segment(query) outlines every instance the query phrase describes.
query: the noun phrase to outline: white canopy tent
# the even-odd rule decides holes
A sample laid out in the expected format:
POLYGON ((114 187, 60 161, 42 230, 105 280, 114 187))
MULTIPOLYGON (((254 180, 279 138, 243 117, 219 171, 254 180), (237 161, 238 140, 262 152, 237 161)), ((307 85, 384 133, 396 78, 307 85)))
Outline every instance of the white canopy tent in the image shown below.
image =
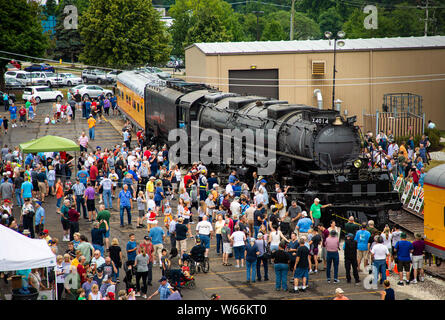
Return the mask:
POLYGON ((12 271, 37 268, 51 267, 56 265, 56 257, 44 239, 31 239, 21 234, 2 225, 0 225, 0 271, 12 271))

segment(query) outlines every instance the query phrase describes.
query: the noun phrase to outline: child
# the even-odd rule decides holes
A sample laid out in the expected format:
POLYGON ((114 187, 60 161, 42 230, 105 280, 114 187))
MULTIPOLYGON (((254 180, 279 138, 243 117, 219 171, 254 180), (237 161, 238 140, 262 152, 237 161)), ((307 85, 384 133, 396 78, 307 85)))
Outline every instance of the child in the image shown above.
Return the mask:
POLYGON ((136 294, 134 289, 133 288, 129 288, 128 291, 127 301, 128 300, 136 300, 135 295, 136 294))
POLYGON ((61 105, 60 109, 61 119, 65 119, 66 117, 67 106, 64 104, 65 105, 61 105))
POLYGON ((28 111, 28 122, 32 122, 32 121, 34 118, 34 108, 36 108, 32 105, 30 105, 28 111))
POLYGON ((147 210, 155 211, 156 207, 156 204, 154 200, 154 196, 153 193, 149 193, 148 195, 148 199, 146 203, 147 203, 147 210))
POLYGON ((164 247, 161 252, 162 255, 161 260, 162 276, 165 276, 166 271, 168 268, 168 260, 167 251, 164 247))
POLYGON ((185 278, 189 279, 191 278, 190 271, 190 267, 188 266, 189 262, 188 260, 183 260, 182 272, 185 278))
POLYGON ((384 291, 382 291, 380 292, 381 296, 381 300, 395 300, 395 295, 394 291, 390 286, 390 282, 389 280, 385 280, 383 283, 384 287, 384 291))
POLYGON ((145 218, 147 219, 147 230, 149 233, 151 228, 156 226, 158 222, 156 219, 157 214, 156 213, 156 212, 150 209, 149 210, 147 213, 145 218))
POLYGON ((164 224, 167 230, 169 230, 169 226, 171 221, 172 221, 173 217, 172 216, 172 210, 169 204, 169 202, 166 202, 165 205, 165 213, 164 211, 165 216, 164 220, 164 224))
POLYGON ((48 125, 50 122, 50 117, 51 116, 47 115, 44 120, 45 125, 48 125))
POLYGON ((142 223, 145 211, 145 203, 147 202, 145 199, 144 193, 143 191, 139 191, 137 201, 137 206, 139 214, 137 218, 137 228, 143 228, 143 224, 142 223))
POLYGON ((77 246, 79 245, 80 241, 80 235, 82 235, 78 232, 77 232, 73 234, 73 238, 74 238, 72 242, 75 250, 77 250, 77 246))
POLYGON ((85 290, 83 288, 79 288, 77 291, 78 295, 79 293, 78 300, 86 300, 85 294, 85 290))

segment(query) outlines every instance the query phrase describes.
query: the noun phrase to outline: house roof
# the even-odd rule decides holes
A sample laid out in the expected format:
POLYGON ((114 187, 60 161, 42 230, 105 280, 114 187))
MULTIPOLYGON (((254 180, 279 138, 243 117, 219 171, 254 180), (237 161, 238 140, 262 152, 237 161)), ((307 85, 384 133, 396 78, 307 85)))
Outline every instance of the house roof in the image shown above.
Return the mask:
MULTIPOLYGON (((242 42, 224 42, 202 43, 196 43, 186 48, 186 50, 191 48, 196 47, 206 55, 222 55, 245 54, 258 54, 295 53, 318 52, 326 52, 333 51, 333 41, 324 40, 307 40, 285 41, 264 41, 242 42)), ((429 36, 427 37, 405 37, 383 38, 355 39, 345 39, 345 43, 344 47, 337 47, 337 51, 353 51, 388 50, 418 49, 429 48, 445 48, 445 36, 429 36)))

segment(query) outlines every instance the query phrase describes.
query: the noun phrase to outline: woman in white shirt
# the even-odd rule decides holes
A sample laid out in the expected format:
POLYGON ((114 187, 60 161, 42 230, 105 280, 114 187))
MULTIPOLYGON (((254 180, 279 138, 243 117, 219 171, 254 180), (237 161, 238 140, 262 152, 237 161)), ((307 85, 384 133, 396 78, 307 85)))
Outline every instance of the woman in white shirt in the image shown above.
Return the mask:
POLYGON ((240 231, 240 229, 239 225, 235 225, 234 230, 235 230, 230 237, 230 240, 233 241, 233 248, 234 254, 236 261, 236 268, 240 268, 240 261, 241 263, 241 267, 244 267, 245 248, 246 234, 242 231, 240 231))
POLYGON ((391 242, 392 238, 392 233, 391 235, 390 229, 388 225, 386 225, 381 235, 383 239, 383 244, 387 247, 389 252, 391 253, 392 251, 392 246, 391 242))
POLYGON ((278 250, 279 244, 282 239, 286 241, 287 242, 289 242, 289 240, 284 236, 280 230, 277 230, 272 226, 269 236, 268 242, 270 243, 270 250, 273 251, 278 250))
POLYGON ((56 259, 56 263, 57 263, 55 267, 56 280, 57 292, 57 300, 61 300, 64 289, 65 275, 65 271, 63 263, 63 257, 64 256, 58 255, 56 259))
POLYGON ((91 288, 91 292, 89 293, 88 300, 102 300, 102 296, 99 290, 99 288, 97 284, 93 284, 91 288))
POLYGON ((181 198, 179 198, 177 209, 177 212, 178 218, 181 217, 183 217, 184 209, 184 200, 181 198))

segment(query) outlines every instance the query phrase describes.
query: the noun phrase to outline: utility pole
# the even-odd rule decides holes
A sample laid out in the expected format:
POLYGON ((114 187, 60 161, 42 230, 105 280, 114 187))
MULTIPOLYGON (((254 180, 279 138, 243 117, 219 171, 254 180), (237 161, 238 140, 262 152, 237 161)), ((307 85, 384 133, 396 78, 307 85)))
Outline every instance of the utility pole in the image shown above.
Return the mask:
POLYGON ((290 40, 292 41, 294 38, 294 10, 295 0, 292 0, 291 10, 291 14, 290 29, 290 40))
POLYGON ((259 25, 259 15, 265 14, 264 13, 264 11, 254 11, 251 13, 254 13, 256 15, 257 19, 257 26, 256 30, 257 28, 256 32, 257 31, 256 41, 259 41, 260 40, 259 25))
POLYGON ((428 34, 428 22, 429 16, 428 18, 429 12, 428 8, 429 2, 429 0, 426 0, 426 8, 425 6, 426 11, 425 26, 424 36, 427 36, 428 34))

